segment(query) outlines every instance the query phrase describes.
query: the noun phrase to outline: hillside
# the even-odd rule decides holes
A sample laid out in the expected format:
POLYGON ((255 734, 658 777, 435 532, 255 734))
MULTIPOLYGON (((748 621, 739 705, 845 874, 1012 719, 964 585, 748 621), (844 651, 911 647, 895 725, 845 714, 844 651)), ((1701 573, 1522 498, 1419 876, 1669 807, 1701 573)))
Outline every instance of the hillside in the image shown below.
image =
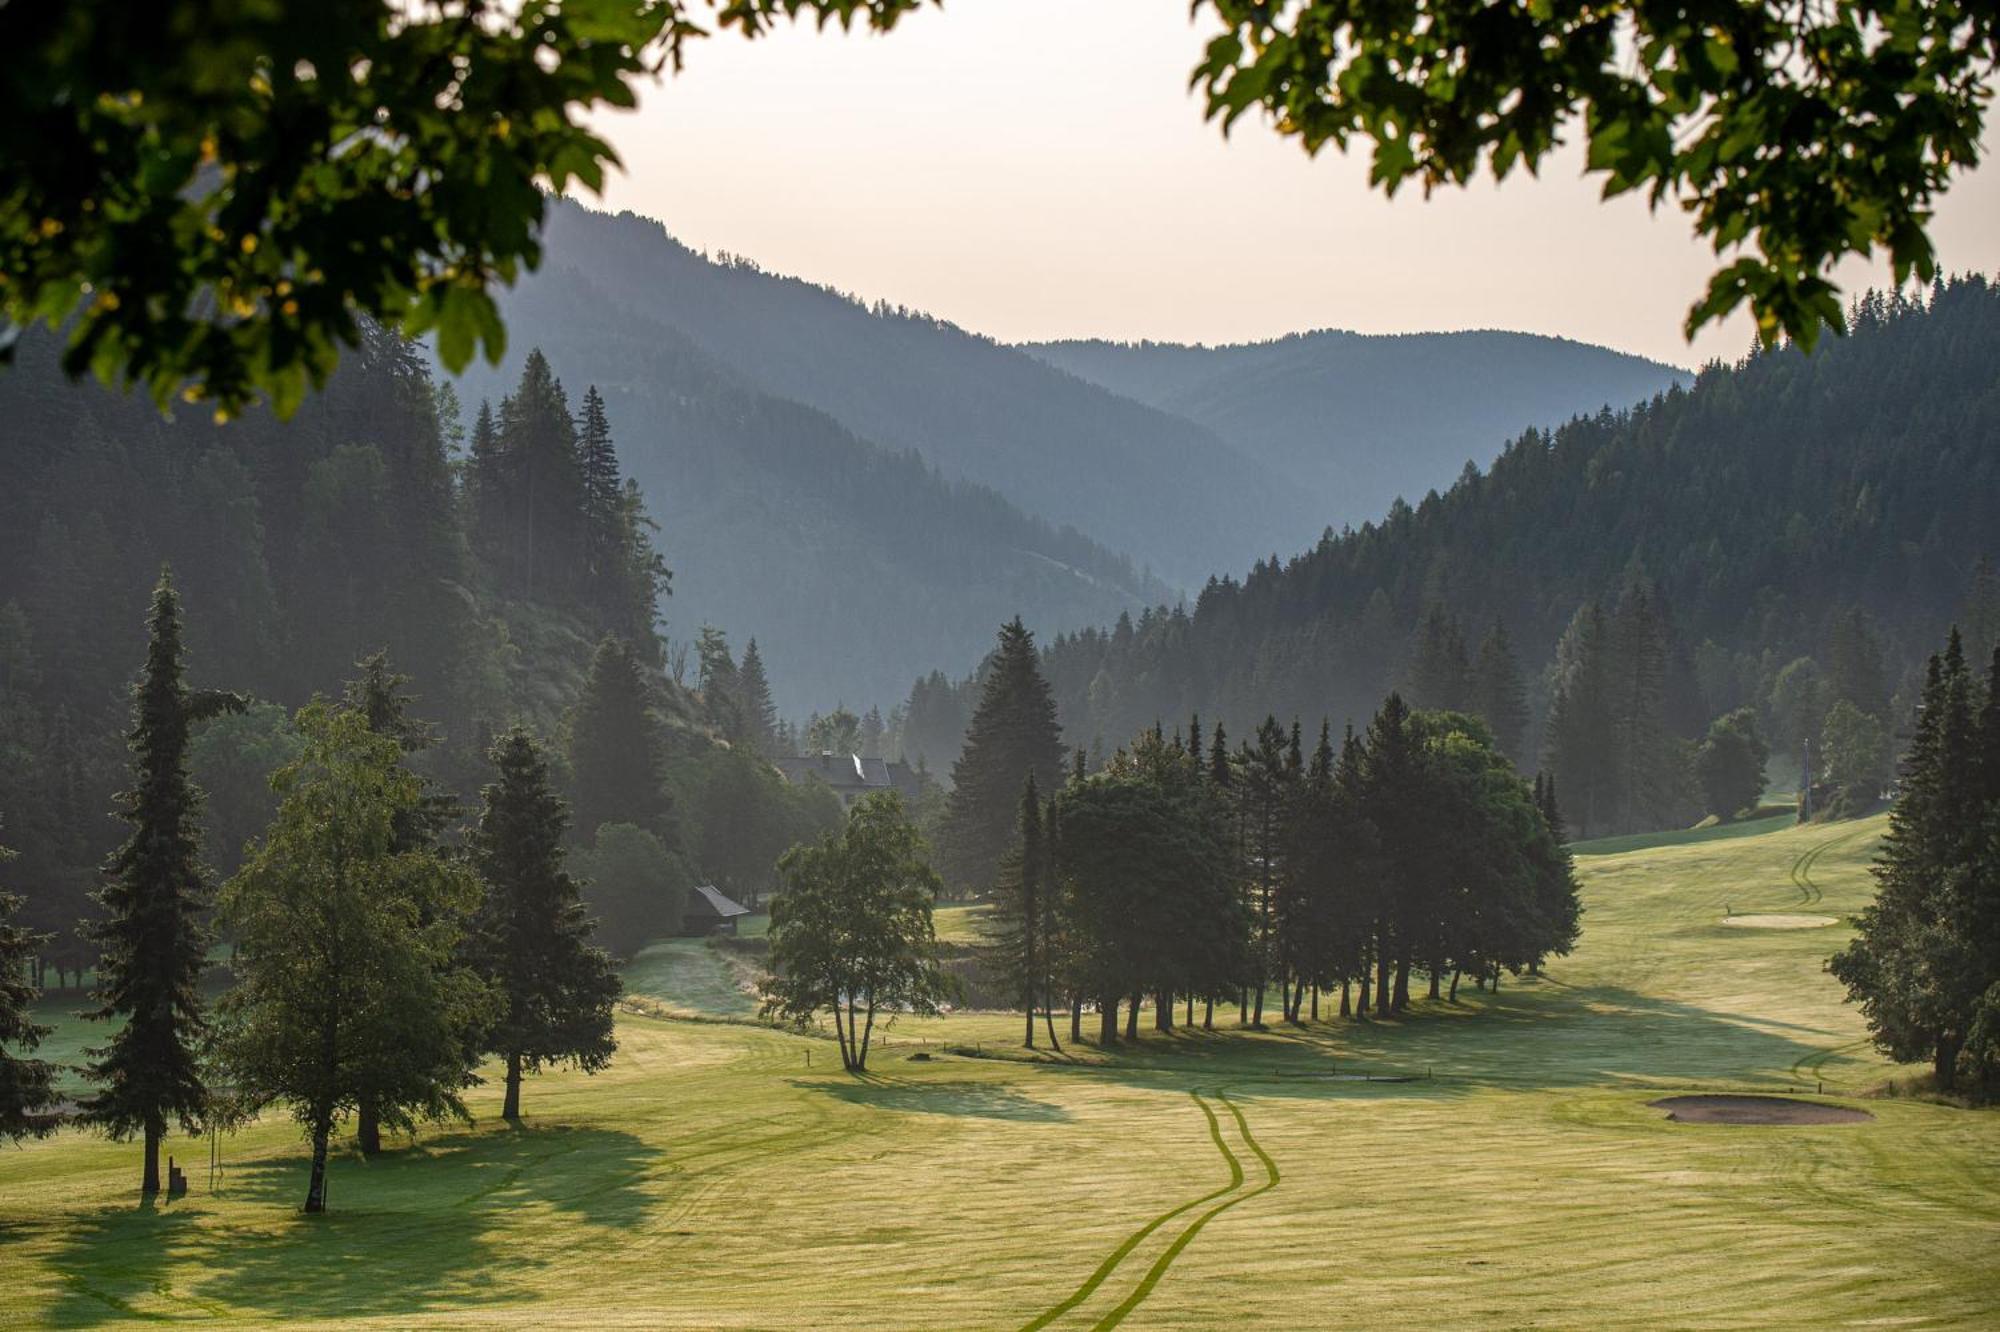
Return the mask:
POLYGON ((1947 622, 1965 608, 1984 561, 2000 555, 2000 293, 1984 278, 1943 282, 1922 302, 1869 298, 1848 336, 1826 340, 1812 356, 1788 348, 1715 369, 1642 405, 1520 435, 1486 471, 1282 562, 1260 562, 1246 578, 1213 580, 1190 612, 1151 612, 1135 624, 1054 639, 1045 658, 1071 742, 1116 744, 1159 717, 1174 722, 1196 709, 1238 734, 1265 714, 1365 719, 1386 689, 1406 683, 1412 635, 1433 603, 1461 619, 1474 641, 1497 617, 1537 688, 1560 634, 1585 602, 1613 603, 1635 579, 1653 586, 1699 695, 1685 707, 1695 725, 1738 705, 1764 702, 1787 661, 1824 651, 1837 620, 1858 611, 1879 649, 1887 694, 1942 638, 1947 622))
MULTIPOLYGON (((928 316, 878 305, 871 309, 827 288, 761 271, 745 261, 699 255, 672 238, 658 222, 628 214, 609 216, 564 201, 553 207, 546 226, 547 268, 502 302, 508 312, 539 305, 538 288, 579 276, 605 297, 680 335, 761 391, 821 410, 860 437, 895 451, 914 450, 946 474, 991 487, 1028 513, 1078 530, 1173 582, 1191 586, 1216 568, 1237 567, 1260 553, 1310 540, 1324 524, 1323 515, 1276 472, 1226 444, 1206 428, 1082 382, 1025 354, 928 316)), ((585 331, 544 324, 536 336, 551 342, 568 342, 585 331)), ((598 307, 576 304, 572 317, 589 324, 598 307)))
POLYGON ((1427 1322, 1625 1328, 1812 1324, 1830 1305, 1855 1322, 1988 1325, 1995 1305, 1990 1260, 2000 1237, 2000 1119, 1906 1097, 1867 1096, 1892 1075, 1821 961, 1850 934, 1845 924, 1790 930, 1724 928, 1725 911, 1853 913, 1867 900, 1878 820, 1583 860, 1584 940, 1546 975, 1429 1003, 1401 1022, 1326 1022, 1262 1033, 1151 1032, 1116 1055, 1065 1043, 1068 1062, 1018 1060, 1019 1018, 978 1012, 897 1024, 866 1081, 832 1069, 832 1040, 734 1021, 666 1021, 642 996, 698 1006, 709 992, 650 987, 683 976, 640 965, 626 975, 641 996, 618 1019, 619 1054, 598 1076, 552 1069, 533 1081, 520 1124, 500 1123, 494 1081, 469 1096, 478 1123, 399 1138, 369 1163, 345 1145, 334 1154, 332 1214, 304 1224, 294 1211, 307 1160, 295 1123, 275 1113, 219 1140, 223 1172, 211 1188, 205 1142, 174 1135, 167 1149, 195 1162, 188 1198, 140 1211, 130 1197, 133 1148, 71 1131, 0 1155, 0 1274, 24 1319, 53 1327, 199 1311, 220 1324, 415 1327, 542 1321, 659 1327, 1019 1327, 1076 1296, 1062 1327, 1094 1326, 1130 1303, 1130 1326, 1322 1325, 1331 1288, 1356 1326, 1401 1325, 1420 1291, 1427 1322), (1675 1123, 1650 1101, 1689 1090, 1795 1092, 1873 1115, 1862 1123, 1787 1128, 1675 1123), (614 1247, 649 1260, 605 1263, 579 1284, 575 1258, 614 1247), (1813 852, 1810 906, 1792 875, 1813 852))
POLYGON ((1667 365, 1566 339, 1497 331, 1376 336, 1324 329, 1257 343, 1221 346, 1071 341, 1026 345, 1023 349, 1049 364, 1129 398, 1199 423, 1297 487, 1314 502, 1325 524, 1336 528, 1378 517, 1398 496, 1414 499, 1455 479, 1466 462, 1487 465, 1507 438, 1525 428, 1549 426, 1602 407, 1623 408, 1693 377, 1667 365))
POLYGON ((638 482, 661 529, 658 541, 676 575, 664 612, 671 637, 686 642, 704 622, 725 627, 737 645, 757 637, 779 706, 792 716, 846 702, 860 710, 901 693, 913 662, 969 659, 985 652, 995 624, 1018 612, 1063 627, 1081 627, 1168 591, 1083 535, 1031 517, 987 487, 951 480, 925 459, 862 439, 822 411, 763 391, 734 364, 713 356, 655 313, 631 283, 602 287, 574 267, 550 266, 506 298, 514 349, 498 371, 479 363, 458 388, 468 421, 483 398, 496 404, 512 388, 529 347, 538 345, 575 395, 594 382, 606 399, 623 467, 638 482))

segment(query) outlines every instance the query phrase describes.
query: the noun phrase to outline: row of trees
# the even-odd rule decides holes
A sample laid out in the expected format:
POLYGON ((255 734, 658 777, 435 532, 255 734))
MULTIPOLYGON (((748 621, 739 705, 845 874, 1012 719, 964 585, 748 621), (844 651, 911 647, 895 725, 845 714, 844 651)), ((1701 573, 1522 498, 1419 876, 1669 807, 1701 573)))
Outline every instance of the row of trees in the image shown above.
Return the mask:
POLYGON ((1903 761, 1900 792, 1876 869, 1878 896, 1858 917, 1859 934, 1829 965, 1865 1014, 1877 1047, 1898 1061, 1930 1060, 1938 1087, 1949 1091, 1967 1080, 1989 1093, 2000 1064, 2000 647, 1993 650, 1984 681, 1967 661, 1961 636, 1954 628, 1944 651, 1930 657, 1913 737, 1903 761))
POLYGON ((1157 1026, 1172 1028, 1176 999, 1203 1005, 1206 1026, 1218 1001, 1236 1002, 1243 1022, 1262 1026, 1268 1011, 1291 1023, 1319 1016, 1321 994, 1338 988, 1340 1015, 1392 1015, 1408 1007, 1412 974, 1427 978, 1431 997, 1455 996, 1461 974, 1483 985, 1568 951, 1577 936, 1581 906, 1550 789, 1522 783, 1479 721, 1459 713, 1413 712, 1393 693, 1360 738, 1350 730, 1337 746, 1326 724, 1308 758, 1298 731, 1267 718, 1253 739, 1231 750, 1219 726, 1204 750, 1199 718, 1169 739, 1156 726, 1092 776, 1078 768, 1044 806, 1031 776, 1020 804, 1019 833, 995 894, 1001 958, 1033 1039, 1034 1010, 1066 997, 1074 1040, 1085 1003, 1096 1003, 1105 1040, 1116 1039, 1118 1006, 1125 1001, 1127 1033, 1135 1033, 1142 999, 1152 1000, 1157 1026))
MULTIPOLYGON (((440 840, 454 806, 405 763, 427 738, 383 657, 372 658, 339 705, 316 699, 297 714, 298 754, 276 773, 277 815, 221 892, 219 924, 235 945, 232 986, 211 1014, 200 985, 213 939, 211 878, 202 860, 201 793, 188 776, 191 728, 203 716, 244 708, 241 697, 186 686, 179 596, 164 575, 153 596, 147 664, 134 693, 130 787, 119 804, 130 835, 108 863, 92 937, 101 949, 95 1019, 118 1024, 84 1071, 95 1086, 78 1108, 81 1120, 144 1142, 143 1191, 159 1191, 159 1144, 173 1122, 191 1130, 278 1103, 289 1105, 313 1144, 307 1211, 324 1210, 328 1140, 339 1117, 356 1114, 364 1151, 379 1149, 379 1128, 465 1114, 461 1094, 488 1053, 505 1067, 505 1116, 519 1116, 521 1075, 553 1062, 600 1069, 612 1053, 611 1008, 621 988, 609 957, 588 942, 592 926, 564 862, 568 809, 553 789, 547 758, 524 728, 511 728, 489 751, 494 774, 463 850, 440 840)), ((9 1057, 0 1066, 0 1123, 13 1133, 46 1129, 50 1071, 46 1063, 9 1057)), ((0 998, 0 1034, 33 1048, 22 956, 35 941, 18 927, 0 920, 0 948, 14 964, 0 998)))

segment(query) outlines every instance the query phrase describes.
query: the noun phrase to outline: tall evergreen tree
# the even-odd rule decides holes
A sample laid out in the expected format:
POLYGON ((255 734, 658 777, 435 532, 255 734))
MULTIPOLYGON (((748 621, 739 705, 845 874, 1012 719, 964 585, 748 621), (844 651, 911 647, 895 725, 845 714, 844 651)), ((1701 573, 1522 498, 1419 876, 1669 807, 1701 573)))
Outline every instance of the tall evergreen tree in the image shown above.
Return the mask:
MULTIPOLYGON (((57 1101, 53 1085, 54 1065, 30 1057, 52 1028, 34 1022, 30 1007, 38 993, 29 978, 29 966, 38 948, 50 938, 15 922, 21 899, 0 889, 0 1140, 16 1140, 25 1136, 38 1136, 51 1130, 55 1121, 47 1113, 57 1101)), ((13 858, 14 853, 0 846, 0 866, 13 858)))
POLYGON ((1547 767, 1552 778, 1558 776, 1570 794, 1579 833, 1587 838, 1612 820, 1615 734, 1609 629, 1601 608, 1594 602, 1579 609, 1557 647, 1550 711, 1546 731, 1547 767))
POLYGON ((212 895, 208 872, 201 858, 201 793, 188 777, 188 750, 193 726, 210 716, 245 710, 247 702, 237 694, 189 690, 185 684, 180 603, 169 571, 163 569, 152 599, 146 664, 134 691, 134 725, 129 735, 134 785, 119 796, 119 813, 133 831, 105 867, 106 883, 96 896, 104 916, 89 927, 89 937, 101 947, 94 1020, 124 1020, 105 1048, 92 1050, 88 1075, 99 1087, 82 1101, 82 1115, 120 1139, 139 1133, 144 1139, 143 1193, 160 1191, 159 1144, 173 1119, 191 1131, 207 1100, 196 1049, 207 1028, 199 986, 211 935, 204 917, 212 895))
MULTIPOLYGON (((994 913, 998 927, 996 953, 1000 966, 1025 1015, 1025 1048, 1035 1048, 1035 1005, 1047 1002, 1050 976, 1048 850, 1044 834, 1042 800, 1032 772, 1023 784, 1018 823, 1018 840, 1003 858, 995 890, 994 913)), ((1050 1017, 1050 1042, 1056 1045, 1050 1017)))
POLYGON ((576 790, 576 831, 587 840, 602 823, 630 823, 664 836, 670 801, 661 780, 662 749, 659 730, 650 710, 650 693, 643 669, 626 641, 609 635, 600 642, 570 721, 569 757, 576 790))
POLYGON ((942 838, 946 875, 957 884, 980 892, 991 888, 1002 856, 1013 839, 1018 796, 1023 782, 1032 774, 1040 788, 1051 789, 1060 783, 1065 755, 1053 699, 1041 672, 1032 634, 1018 617, 1001 627, 997 648, 987 672, 981 699, 966 734, 964 748, 953 768, 953 788, 948 799, 942 838))
POLYGON ((738 691, 746 738, 755 750, 766 757, 774 757, 778 755, 777 736, 778 716, 759 648, 754 636, 747 643, 738 671, 738 691))
POLYGON ((594 384, 588 387, 576 428, 576 443, 583 498, 586 560, 590 599, 606 614, 617 615, 625 572, 623 564, 625 550, 623 492, 619 463, 603 398, 594 384))
POLYGON ((1457 621, 1442 603, 1434 602, 1427 608, 1412 644, 1407 687, 1409 702, 1417 708, 1463 710, 1473 705, 1473 678, 1462 631, 1457 621))
POLYGON ((482 790, 483 810, 471 843, 474 863, 486 885, 486 899, 476 922, 469 952, 479 970, 500 991, 502 1013, 487 1038, 489 1050, 503 1059, 505 1068, 504 1118, 519 1119, 521 1077, 546 1065, 566 1064, 592 1073, 606 1067, 615 1048, 612 1008, 623 988, 610 956, 589 943, 594 923, 586 915, 577 885, 564 870, 563 843, 569 812, 551 788, 546 760, 526 731, 516 725, 490 751, 497 779, 482 790))
POLYGON ((1527 737, 1530 715, 1521 670, 1503 622, 1496 618, 1479 647, 1473 668, 1470 707, 1486 722, 1500 751, 1519 767, 1528 760, 1527 737))
MULTIPOLYGON (((367 655, 356 663, 362 674, 347 682, 343 696, 343 709, 360 715, 371 733, 394 743, 399 753, 407 757, 430 748, 437 740, 434 726, 411 715, 412 698, 404 689, 412 677, 393 671, 385 648, 367 655)), ((457 801, 410 771, 406 763, 398 765, 398 774, 417 784, 414 799, 394 803, 392 854, 415 855, 432 851, 445 828, 458 814, 457 801)), ((365 1155, 380 1152, 384 1106, 380 1094, 387 1089, 373 1086, 364 1069, 356 1107, 357 1140, 365 1155)), ((479 1052, 464 1050, 462 1082, 470 1083, 479 1052)), ((386 1107, 391 1121, 407 1128, 413 1122, 394 1104, 386 1107)))

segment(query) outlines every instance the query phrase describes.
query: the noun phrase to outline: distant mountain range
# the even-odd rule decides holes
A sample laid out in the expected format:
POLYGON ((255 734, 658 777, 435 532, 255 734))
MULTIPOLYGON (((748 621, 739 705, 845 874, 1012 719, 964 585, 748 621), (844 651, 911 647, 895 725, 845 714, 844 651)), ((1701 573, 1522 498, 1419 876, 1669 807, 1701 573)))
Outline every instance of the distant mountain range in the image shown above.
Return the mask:
POLYGON ((576 399, 591 382, 605 394, 626 468, 644 487, 677 579, 667 614, 678 637, 707 621, 759 642, 786 712, 900 698, 919 669, 977 659, 999 620, 1018 612, 1046 631, 1082 627, 1245 567, 1260 555, 1310 544, 1326 526, 1379 513, 1390 497, 1449 484, 1467 458, 1490 459, 1519 427, 1627 404, 1671 384, 1680 371, 1600 349, 1521 334, 1474 334, 1388 339, 1318 333, 1251 347, 1217 349, 1075 343, 1013 348, 925 315, 874 305, 727 256, 707 257, 674 240, 657 221, 558 202, 550 209, 544 267, 502 297, 512 349, 502 368, 476 367, 460 384, 466 415, 510 390, 526 350, 540 345, 576 399))
POLYGON ((1378 519, 1398 496, 1412 501, 1454 481, 1468 460, 1483 468, 1498 454, 1505 440, 1525 428, 1548 426, 1607 407, 1621 410, 1693 377, 1675 367, 1567 339, 1494 331, 1377 336, 1325 329, 1258 343, 1211 347, 1145 342, 1070 341, 1027 345, 1022 350, 1091 384, 1198 423, 1311 499, 1320 523, 1335 527, 1378 519))

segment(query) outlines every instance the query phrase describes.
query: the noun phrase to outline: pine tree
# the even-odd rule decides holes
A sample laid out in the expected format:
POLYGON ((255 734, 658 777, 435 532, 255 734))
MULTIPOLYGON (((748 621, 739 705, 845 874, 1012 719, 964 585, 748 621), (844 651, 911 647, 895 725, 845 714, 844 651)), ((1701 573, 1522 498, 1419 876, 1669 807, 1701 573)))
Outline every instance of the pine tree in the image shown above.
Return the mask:
POLYGON ((1496 617, 1478 650, 1473 672, 1471 707, 1492 730, 1498 749, 1519 767, 1527 758, 1526 740, 1530 716, 1521 671, 1504 624, 1496 617))
POLYGON ((658 728, 652 716, 646 677, 625 640, 608 636, 600 642, 571 719, 569 755, 576 791, 576 830, 586 840, 604 823, 628 823, 664 836, 670 801, 661 780, 662 755, 658 728))
MULTIPOLYGON (((28 1058, 53 1028, 35 1022, 29 1009, 38 992, 29 979, 28 967, 38 949, 50 936, 29 930, 15 921, 22 899, 0 889, 0 1141, 45 1134, 53 1129, 56 1119, 47 1113, 58 1100, 53 1086, 54 1066, 47 1061, 28 1058)), ((12 851, 0 846, 0 866, 14 857, 12 851)))
POLYGON ((1473 705, 1472 676, 1462 632, 1457 621, 1441 603, 1433 602, 1428 608, 1414 639, 1408 676, 1408 695, 1411 706, 1428 709, 1463 710, 1473 705))
POLYGON ((519 1119, 521 1076, 547 1065, 569 1065, 591 1073, 606 1067, 615 1048, 612 1008, 622 989, 611 957, 589 943, 594 923, 586 915, 577 885, 563 868, 563 842, 569 812, 551 788, 546 760, 525 730, 516 725, 490 751, 498 778, 482 790, 484 808, 472 842, 473 860, 488 892, 469 949, 478 969, 500 992, 503 1012, 488 1037, 488 1048, 505 1062, 504 1118, 519 1119))
POLYGON ((757 752, 767 757, 778 755, 778 716, 757 642, 753 637, 748 641, 738 671, 738 691, 746 738, 757 752))
POLYGON ((247 707, 240 695, 208 691, 190 692, 185 684, 180 606, 169 571, 163 569, 152 598, 147 663, 134 692, 134 727, 129 734, 134 785, 119 796, 120 814, 133 832, 105 866, 107 882, 95 897, 105 915, 89 927, 89 937, 102 948, 93 1020, 124 1019, 106 1047, 92 1051, 88 1076, 101 1086, 82 1102, 82 1117, 122 1139, 138 1132, 145 1141, 142 1192, 160 1191, 159 1145, 172 1119, 191 1131, 207 1100, 196 1049, 207 1028, 199 986, 211 936, 204 917, 212 893, 208 873, 201 859, 200 792, 187 775, 191 727, 207 718, 247 707))
POLYGON ((698 672, 697 685, 711 722, 725 739, 735 743, 744 739, 747 724, 740 695, 739 672, 722 630, 705 624, 700 630, 697 645, 698 672))
POLYGON ((1579 609, 1557 647, 1551 704, 1546 732, 1547 766, 1552 780, 1558 777, 1571 794, 1571 808, 1577 811, 1579 833, 1588 837, 1613 819, 1614 748, 1616 740, 1610 670, 1609 632, 1601 608, 1593 603, 1579 609))
POLYGON ((610 619, 604 622, 606 628, 623 628, 616 621, 624 578, 624 520, 622 484, 618 459, 602 395, 594 384, 588 387, 576 429, 578 464, 581 477, 585 531, 585 553, 591 598, 610 619))
MULTIPOLYGON (((1023 784, 1016 843, 1003 858, 995 888, 994 914, 997 925, 996 958, 1025 1015, 1024 1047, 1034 1049, 1036 1003, 1045 999, 1048 986, 1049 949, 1045 934, 1047 924, 1048 858, 1042 819, 1042 801, 1032 772, 1023 784)), ((1051 1020, 1051 1045, 1054 1040, 1051 1020)))
POLYGON ((1041 673, 1032 635, 1018 617, 1002 627, 979 703, 966 734, 964 748, 953 768, 953 788, 949 796, 942 839, 948 877, 961 886, 978 891, 990 890, 1002 856, 1012 841, 1019 791, 1030 774, 1045 790, 1059 783, 1065 758, 1053 697, 1041 673))
MULTIPOLYGON (((345 685, 343 708, 361 716, 372 734, 393 741, 402 755, 410 756, 430 748, 436 741, 435 727, 411 715, 410 708, 415 699, 404 691, 412 677, 393 671, 385 648, 372 653, 356 663, 362 674, 345 685)), ((459 815, 458 804, 452 797, 399 764, 397 772, 418 784, 415 800, 395 803, 391 853, 411 855, 430 852, 448 824, 459 815)), ((357 1140, 364 1154, 373 1155, 381 1150, 380 1132, 385 1109, 391 1122, 406 1128, 413 1123, 400 1107, 382 1104, 380 1090, 364 1077, 357 1105, 357 1140)), ((470 1083, 478 1052, 466 1051, 461 1082, 470 1083)))
MULTIPOLYGON (((516 391, 502 402, 497 427, 499 517, 498 572, 504 592, 530 600, 557 601, 577 592, 585 569, 588 507, 575 430, 563 388, 539 348, 528 353, 516 391)), ((475 434, 475 462, 479 445, 475 434)))

